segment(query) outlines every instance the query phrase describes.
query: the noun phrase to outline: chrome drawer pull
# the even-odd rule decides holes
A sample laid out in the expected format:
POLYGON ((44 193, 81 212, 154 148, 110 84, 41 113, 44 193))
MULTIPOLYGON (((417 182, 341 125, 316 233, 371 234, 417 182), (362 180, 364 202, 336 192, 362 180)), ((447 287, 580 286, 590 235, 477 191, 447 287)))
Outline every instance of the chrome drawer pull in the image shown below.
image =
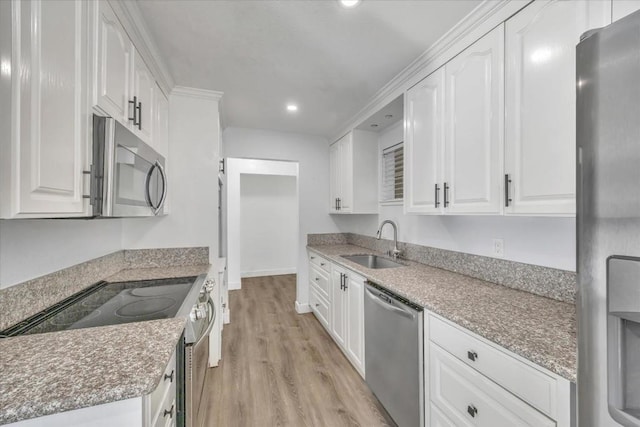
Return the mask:
POLYGON ((172 369, 171 374, 164 374, 164 380, 166 381, 167 379, 171 381, 169 382, 173 382, 174 376, 174 369, 173 371, 172 369))
POLYGON ((474 351, 468 351, 467 353, 468 359, 475 362, 478 357, 478 354, 474 351))
POLYGON ((467 411, 471 417, 475 417, 478 411, 477 411, 476 407, 472 405, 468 405, 467 410, 467 411))
POLYGON ((170 416, 168 417, 172 418, 173 417, 174 405, 172 404, 171 408, 168 410, 164 410, 163 418, 164 417, 170 416))

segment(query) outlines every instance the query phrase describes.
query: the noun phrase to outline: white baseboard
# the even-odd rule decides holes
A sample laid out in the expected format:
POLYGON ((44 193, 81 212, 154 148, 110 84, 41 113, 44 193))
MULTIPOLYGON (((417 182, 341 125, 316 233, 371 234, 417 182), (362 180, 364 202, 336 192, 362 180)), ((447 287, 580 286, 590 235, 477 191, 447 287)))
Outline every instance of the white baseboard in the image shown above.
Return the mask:
POLYGON ((227 309, 224 313, 223 319, 223 323, 225 324, 229 324, 230 322, 230 311, 228 310, 227 309))
POLYGON ((228 290, 240 290, 241 288, 241 282, 229 282, 228 285, 228 290))
POLYGON ((279 275, 296 274, 298 269, 294 267, 292 268, 277 269, 263 270, 255 271, 241 272, 241 277, 244 278, 271 276, 279 275))
POLYGON ((311 306, 307 303, 299 303, 297 300, 295 303, 295 309, 298 314, 310 313, 312 310, 311 311, 311 306))

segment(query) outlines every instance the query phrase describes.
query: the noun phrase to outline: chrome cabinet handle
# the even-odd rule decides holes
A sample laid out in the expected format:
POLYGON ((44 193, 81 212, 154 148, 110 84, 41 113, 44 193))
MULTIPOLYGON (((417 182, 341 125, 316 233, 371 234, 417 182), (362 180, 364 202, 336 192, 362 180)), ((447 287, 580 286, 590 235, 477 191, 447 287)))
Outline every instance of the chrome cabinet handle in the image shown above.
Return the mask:
POLYGON ((170 416, 168 417, 173 418, 174 407, 173 403, 171 407, 169 410, 164 410, 163 417, 165 417, 170 416))
POLYGON ((141 100, 136 107, 138 120, 136 124, 134 120, 134 126, 136 126, 137 125, 139 130, 141 130, 141 107, 142 109, 141 100))
POLYGON ((172 369, 171 374, 164 374, 164 379, 166 382, 167 378, 170 382, 173 382, 174 376, 174 369, 173 371, 172 369))
POLYGON ((337 199, 338 203, 338 210, 341 210, 341 198, 339 198, 337 199))
POLYGON ((512 181, 509 176, 509 174, 505 174, 504 179, 505 202, 505 207, 509 207, 512 200, 510 197, 510 185, 512 181))
POLYGON ((439 197, 439 191, 440 189, 437 183, 435 185, 435 198, 434 207, 437 208, 438 208, 440 204, 439 197))
POLYGON ((471 350, 467 352, 468 359, 475 362, 478 357, 478 355, 475 351, 471 350))
POLYGON ((476 407, 473 405, 468 405, 467 410, 467 411, 471 417, 475 417, 478 412, 476 407))
POLYGON ((133 100, 129 100, 128 103, 130 106, 133 105, 133 108, 130 108, 130 110, 133 114, 133 117, 129 116, 128 119, 129 121, 133 121, 134 126, 138 125, 137 124, 137 100, 137 96, 133 96, 133 100))
POLYGON ((310 256, 310 258, 311 260, 315 259, 315 256, 310 256))
POLYGON ((449 205, 448 194, 450 188, 448 184, 445 181, 444 186, 444 206, 445 208, 449 205))
POLYGON ((316 281, 319 281, 319 278, 317 277, 316 276, 314 280, 316 281))

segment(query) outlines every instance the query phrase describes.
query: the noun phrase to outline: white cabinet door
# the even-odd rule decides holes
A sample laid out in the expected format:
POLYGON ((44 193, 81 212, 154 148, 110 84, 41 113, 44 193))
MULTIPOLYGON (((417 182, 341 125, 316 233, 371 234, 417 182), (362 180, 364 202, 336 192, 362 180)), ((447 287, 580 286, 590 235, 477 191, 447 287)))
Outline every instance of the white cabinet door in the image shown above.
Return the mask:
MULTIPOLYGON (((86 113, 87 23, 87 4, 81 1, 15 1, 11 3, 14 19, 11 23, 13 35, 13 69, 16 75, 13 80, 13 94, 11 111, 13 132, 2 137, 3 166, 12 171, 11 177, 3 194, 8 196, 2 203, 2 217, 45 217, 86 215, 87 204, 83 198, 83 170, 87 165, 88 117, 86 113)), ((12 59, 10 51, 7 58, 12 59)))
POLYGON ((616 21, 640 9, 640 0, 612 0, 612 21, 616 21))
POLYGON ((340 159, 340 140, 330 146, 330 212, 338 212, 338 199, 340 192, 340 168, 341 164, 340 159))
POLYGON ((345 347, 347 332, 346 328, 347 322, 346 316, 347 304, 346 294, 344 291, 344 280, 345 270, 342 269, 333 265, 331 275, 331 284, 332 288, 331 303, 331 329, 333 337, 337 344, 343 348, 345 347))
MULTIPOLYGON (((152 137, 153 145, 156 150, 167 159, 169 147, 169 130, 168 126, 169 120, 169 103, 167 99, 161 91, 158 85, 156 84, 154 95, 155 100, 154 115, 155 121, 154 121, 152 137)), ((165 169, 168 166, 165 162, 165 169)))
POLYGON ((507 214, 561 215, 575 215, 575 131, 576 125, 575 102, 575 48, 581 34, 588 29, 605 25, 608 17, 607 2, 597 1, 535 1, 506 22, 506 98, 505 172, 510 180, 507 214))
POLYGON ((444 87, 445 76, 444 67, 436 71, 407 91, 405 98, 405 116, 406 120, 404 148, 404 176, 405 188, 404 207, 405 213, 441 213, 443 208, 442 199, 442 177, 444 130, 444 87))
POLYGON ((501 189, 504 105, 503 98, 504 26, 500 25, 446 64, 446 109, 445 176, 447 211, 451 213, 490 213, 497 214, 501 212, 501 189))
POLYGON ((132 52, 133 46, 109 4, 105 1, 100 1, 98 5, 95 25, 96 31, 95 61, 94 96, 93 102, 98 109, 126 125, 133 113, 133 109, 130 105, 131 71, 132 52))
POLYGON ((154 124, 154 111, 156 82, 153 76, 139 54, 134 47, 133 52, 132 82, 133 82, 132 92, 136 97, 136 116, 137 120, 133 127, 141 138, 155 149, 156 147, 156 141, 151 140, 153 124, 154 124))
POLYGON ((339 212, 349 213, 352 212, 353 204, 354 179, 353 158, 354 153, 353 132, 351 132, 340 140, 340 179, 339 212))
POLYGON ((364 376, 364 282, 363 278, 351 272, 347 272, 347 287, 346 291, 347 297, 347 343, 346 347, 347 353, 352 362, 360 373, 364 376))

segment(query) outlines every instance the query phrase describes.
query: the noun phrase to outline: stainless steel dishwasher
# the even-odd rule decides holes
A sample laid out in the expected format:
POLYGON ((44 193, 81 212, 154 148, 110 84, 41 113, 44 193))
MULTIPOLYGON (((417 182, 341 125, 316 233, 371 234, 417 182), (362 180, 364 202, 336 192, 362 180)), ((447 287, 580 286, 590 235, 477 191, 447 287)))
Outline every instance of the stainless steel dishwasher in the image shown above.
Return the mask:
POLYGON ((365 363, 366 381, 369 387, 399 427, 424 427, 423 324, 423 309, 407 300, 398 296, 371 282, 366 283, 364 309, 365 315, 365 363))

